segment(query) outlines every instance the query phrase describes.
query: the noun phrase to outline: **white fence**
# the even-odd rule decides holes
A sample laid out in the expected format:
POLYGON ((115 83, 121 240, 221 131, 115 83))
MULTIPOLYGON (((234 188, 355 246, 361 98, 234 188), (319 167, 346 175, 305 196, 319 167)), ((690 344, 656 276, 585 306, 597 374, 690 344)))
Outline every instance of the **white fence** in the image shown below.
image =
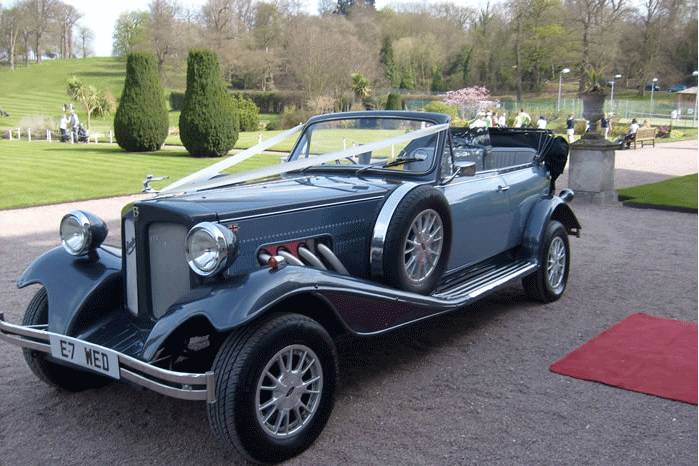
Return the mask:
MULTIPOLYGON (((67 131, 66 136, 66 140, 62 141, 60 132, 54 132, 48 129, 38 135, 29 128, 10 128, 5 131, 5 136, 8 141, 18 141, 25 140, 29 142, 35 141, 56 142, 63 142, 72 144, 77 142, 75 133, 71 131, 67 131)), ((106 132, 89 132, 87 143, 113 143, 114 139, 113 130, 106 132)))

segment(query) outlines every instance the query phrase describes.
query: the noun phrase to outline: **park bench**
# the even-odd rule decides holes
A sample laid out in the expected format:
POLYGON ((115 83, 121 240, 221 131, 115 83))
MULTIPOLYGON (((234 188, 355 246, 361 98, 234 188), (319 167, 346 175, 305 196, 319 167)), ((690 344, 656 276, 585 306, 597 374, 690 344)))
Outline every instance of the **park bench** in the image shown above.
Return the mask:
POLYGON ((655 145, 655 141, 657 128, 653 127, 647 128, 643 127, 638 129, 633 142, 634 149, 636 149, 636 144, 640 142, 643 149, 645 143, 652 144, 653 148, 655 145))

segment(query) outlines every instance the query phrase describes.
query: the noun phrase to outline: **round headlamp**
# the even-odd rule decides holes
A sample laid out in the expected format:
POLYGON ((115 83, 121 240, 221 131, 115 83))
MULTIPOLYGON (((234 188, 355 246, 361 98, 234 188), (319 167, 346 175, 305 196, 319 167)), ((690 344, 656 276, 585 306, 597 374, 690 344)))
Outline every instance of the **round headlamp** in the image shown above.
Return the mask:
POLYGON ((238 242, 233 232, 222 225, 210 222, 202 222, 191 228, 186 237, 186 259, 190 267, 196 274, 206 277, 211 276, 220 272, 233 262, 237 254, 238 242))
POLYGON ((81 256, 98 247, 106 237, 108 230, 106 225, 101 219, 87 212, 81 211, 73 211, 63 217, 60 224, 60 236, 63 247, 70 254, 76 256, 81 256))

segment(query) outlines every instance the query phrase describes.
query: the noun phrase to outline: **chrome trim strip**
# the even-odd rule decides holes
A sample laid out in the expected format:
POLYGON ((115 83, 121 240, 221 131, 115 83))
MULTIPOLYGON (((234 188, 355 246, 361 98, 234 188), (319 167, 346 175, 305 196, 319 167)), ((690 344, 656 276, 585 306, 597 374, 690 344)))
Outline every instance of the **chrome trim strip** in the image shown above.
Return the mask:
POLYGON ((391 193, 385 202, 380 211, 375 224, 372 236, 369 259, 372 277, 377 278, 381 277, 383 273, 383 251, 386 234, 392 217, 401 200, 405 197, 409 191, 418 186, 418 183, 406 182, 401 185, 391 193))
POLYGON ((224 223, 244 220, 268 216, 288 213, 327 207, 342 205, 371 200, 381 199, 385 196, 372 196, 356 199, 348 200, 316 205, 294 208, 257 214, 250 215, 239 217, 234 217, 222 219, 218 222, 224 223))
MULTIPOLYGON (((176 372, 160 368, 122 353, 117 352, 120 368, 120 373, 122 377, 136 384, 170 397, 187 400, 205 400, 210 403, 215 402, 215 380, 213 372, 197 373, 176 372), (183 386, 177 388, 161 382, 167 382, 183 386)), ((17 346, 43 352, 50 353, 49 337, 53 335, 59 337, 64 336, 55 333, 6 322, 2 313, 0 313, 0 339, 17 346)), ((86 341, 85 343, 100 349, 114 351, 109 348, 86 341)))

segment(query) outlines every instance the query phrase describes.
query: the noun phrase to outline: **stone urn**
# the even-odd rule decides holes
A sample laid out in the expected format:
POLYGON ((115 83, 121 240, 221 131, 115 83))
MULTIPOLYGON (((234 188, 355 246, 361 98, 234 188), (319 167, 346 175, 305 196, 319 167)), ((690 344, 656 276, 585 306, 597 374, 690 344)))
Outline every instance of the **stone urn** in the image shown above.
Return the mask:
POLYGON ((600 89, 596 89, 579 95, 583 104, 583 117, 590 122, 590 128, 588 132, 593 137, 593 135, 597 134, 597 125, 603 116, 604 112, 604 104, 606 96, 604 92, 600 89))

